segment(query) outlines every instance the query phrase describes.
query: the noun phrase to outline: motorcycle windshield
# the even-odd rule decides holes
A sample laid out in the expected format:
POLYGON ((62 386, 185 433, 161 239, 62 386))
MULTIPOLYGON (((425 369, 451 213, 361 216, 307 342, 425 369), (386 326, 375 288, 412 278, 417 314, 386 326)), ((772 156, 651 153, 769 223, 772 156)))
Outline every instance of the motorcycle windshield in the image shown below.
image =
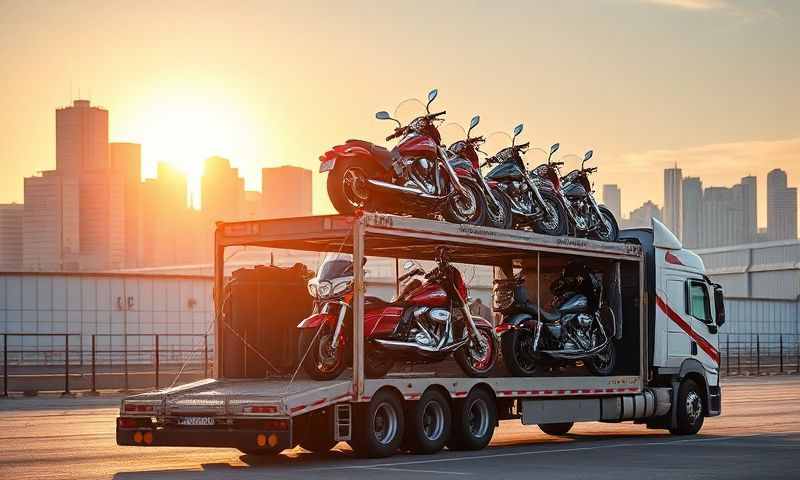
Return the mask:
POLYGON ((320 282, 353 275, 353 259, 351 254, 341 253, 327 253, 320 266, 317 278, 320 282))
POLYGON ((532 172, 536 170, 540 165, 546 164, 547 160, 548 153, 544 148, 538 147, 531 147, 528 151, 523 157, 523 161, 525 165, 528 172, 532 172))

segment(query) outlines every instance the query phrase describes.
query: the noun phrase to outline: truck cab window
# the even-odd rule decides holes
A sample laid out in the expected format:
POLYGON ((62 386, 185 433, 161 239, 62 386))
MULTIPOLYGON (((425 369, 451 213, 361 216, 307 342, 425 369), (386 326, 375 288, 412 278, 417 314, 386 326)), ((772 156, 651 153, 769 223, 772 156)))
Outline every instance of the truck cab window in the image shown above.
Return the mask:
POLYGON ((687 308, 689 315, 690 315, 706 323, 710 323, 712 320, 710 306, 710 302, 708 292, 704 283, 696 280, 689 280, 687 287, 688 291, 687 308))

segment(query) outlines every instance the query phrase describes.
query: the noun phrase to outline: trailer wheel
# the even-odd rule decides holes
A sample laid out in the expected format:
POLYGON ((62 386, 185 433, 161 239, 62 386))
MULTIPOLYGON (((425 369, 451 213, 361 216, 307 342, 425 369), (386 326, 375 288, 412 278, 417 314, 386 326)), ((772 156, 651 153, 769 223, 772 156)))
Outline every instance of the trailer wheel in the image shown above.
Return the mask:
POLYGON ((354 428, 351 446, 357 455, 372 458, 389 457, 399 448, 403 438, 405 422, 402 401, 399 396, 383 389, 377 393, 366 406, 360 405, 354 413, 354 428))
POLYGON ((549 435, 557 436, 566 435, 573 426, 575 422, 561 422, 563 423, 558 423, 538 424, 538 427, 545 433, 549 435))
POLYGON ((420 454, 431 454, 440 451, 445 445, 450 436, 452 419, 451 410, 448 400, 441 392, 434 390, 428 390, 422 396, 419 401, 415 402, 407 419, 406 428, 405 446, 413 453, 420 454))
POLYGON ((677 435, 692 435, 697 433, 703 425, 704 421, 702 394, 695 381, 686 378, 680 385, 678 392, 676 404, 672 407, 677 409, 677 427, 669 429, 670 433, 677 435))
POLYGON ((497 411, 495 402, 491 395, 482 389, 475 389, 465 399, 455 402, 453 410, 453 423, 451 437, 447 444, 451 450, 478 450, 486 447, 491 439, 497 422, 497 411))

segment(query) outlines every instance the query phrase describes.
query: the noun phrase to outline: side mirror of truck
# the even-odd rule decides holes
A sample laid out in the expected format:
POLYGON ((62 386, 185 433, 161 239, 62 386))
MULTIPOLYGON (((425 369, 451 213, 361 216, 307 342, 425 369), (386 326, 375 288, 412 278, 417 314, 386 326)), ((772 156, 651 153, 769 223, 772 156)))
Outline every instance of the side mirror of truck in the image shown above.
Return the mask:
POLYGON ((718 284, 713 284, 716 319, 716 326, 722 326, 725 322, 725 315, 724 296, 722 287, 718 284))

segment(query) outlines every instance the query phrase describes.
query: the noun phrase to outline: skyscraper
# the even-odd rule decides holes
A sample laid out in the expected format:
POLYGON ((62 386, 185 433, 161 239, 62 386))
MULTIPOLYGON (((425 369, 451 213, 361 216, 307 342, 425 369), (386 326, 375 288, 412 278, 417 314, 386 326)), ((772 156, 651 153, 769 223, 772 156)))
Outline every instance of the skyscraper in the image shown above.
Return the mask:
POLYGON ((651 201, 647 200, 642 206, 630 212, 630 217, 626 223, 625 228, 647 227, 651 227, 653 218, 660 220, 663 218, 659 207, 651 201))
POLYGON ((110 143, 109 150, 111 169, 123 176, 124 198, 124 225, 125 259, 124 263, 126 268, 134 268, 140 266, 142 254, 141 247, 141 231, 142 227, 141 204, 141 145, 133 143, 110 143))
POLYGON ((202 212, 210 222, 240 220, 244 204, 244 179, 239 176, 238 169, 232 167, 229 160, 221 157, 216 156, 207 159, 205 163, 201 183, 201 198, 202 212))
POLYGON ((680 236, 682 232, 682 210, 681 205, 682 195, 681 191, 682 187, 682 169, 676 167, 672 168, 664 169, 664 205, 662 213, 665 225, 677 236, 680 236))
POLYGON ((703 199, 701 236, 700 241, 702 247, 710 248, 722 246, 746 243, 744 224, 743 192, 744 188, 742 184, 737 184, 730 188, 722 187, 710 187, 705 189, 703 199))
POLYGON ((603 202, 610 210, 619 223, 621 220, 621 192, 616 184, 603 185, 603 202))
POLYGON ((796 188, 788 188, 787 176, 785 170, 775 169, 768 173, 767 180, 767 232, 769 240, 796 239, 798 235, 797 222, 797 215, 798 201, 796 188))
POLYGON ((682 225, 682 235, 681 237, 683 245, 688 248, 697 248, 700 244, 700 233, 702 225, 702 211, 703 191, 702 182, 699 177, 685 177, 682 182, 682 208, 683 212, 682 225))
POLYGON ((176 265, 193 261, 194 246, 197 235, 202 238, 211 236, 208 232, 197 227, 189 228, 188 220, 192 212, 188 206, 187 191, 187 177, 182 173, 167 163, 159 163, 157 167, 157 179, 146 179, 142 186, 142 250, 142 263, 147 266, 176 265))
POLYGON ((0 271, 14 271, 22 269, 23 243, 23 226, 24 204, 10 203, 12 204, 0 204, 0 271))
POLYGON ((74 175, 87 170, 100 170, 109 168, 108 130, 108 111, 97 107, 91 107, 89 100, 75 100, 72 106, 56 109, 56 170, 63 175, 74 175))
POLYGON ((264 213, 267 218, 281 218, 312 215, 311 171, 306 169, 292 166, 283 166, 279 167, 262 169, 262 199, 264 206, 264 213))
POLYGON ((38 176, 24 178, 23 248, 23 269, 30 270, 70 271, 79 269, 80 240, 79 195, 78 177, 64 177, 56 171, 44 171, 38 176))
POLYGON ((746 176, 741 179, 742 193, 743 227, 743 242, 750 243, 755 241, 758 232, 757 215, 757 180, 755 176, 746 176))

